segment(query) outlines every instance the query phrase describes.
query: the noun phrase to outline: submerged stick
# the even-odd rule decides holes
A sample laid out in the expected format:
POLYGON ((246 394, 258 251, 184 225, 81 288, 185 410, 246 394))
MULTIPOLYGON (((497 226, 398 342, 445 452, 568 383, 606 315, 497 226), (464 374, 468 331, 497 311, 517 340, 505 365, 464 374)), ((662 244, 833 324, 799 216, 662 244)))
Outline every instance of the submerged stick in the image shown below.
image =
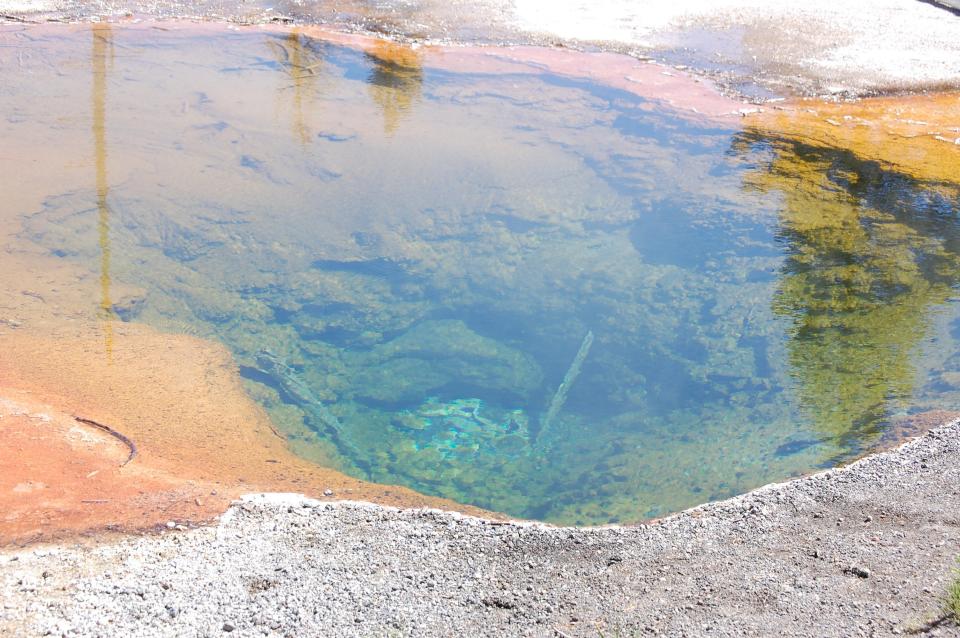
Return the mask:
POLYGON ((257 363, 261 371, 275 379, 282 389, 300 404, 309 408, 311 413, 322 423, 339 436, 343 434, 343 427, 338 418, 293 371, 287 364, 274 354, 266 350, 262 350, 257 356, 257 363))
POLYGON ((580 372, 582 365, 588 354, 594 339, 593 332, 588 330, 575 357, 555 393, 549 405, 536 438, 542 439, 566 401, 570 389, 580 372))
POLYGON ((134 442, 125 435, 104 424, 79 416, 74 415, 74 419, 78 422, 100 429, 106 432, 110 435, 124 443, 129 448, 129 454, 126 460, 119 466, 122 467, 129 463, 136 457, 138 452, 137 447, 134 442))
POLYGON ((30 20, 24 17, 10 14, 0 14, 0 19, 5 20, 21 23, 37 24, 37 22, 33 20, 30 20))
POLYGON ((310 419, 326 427, 335 443, 360 469, 369 470, 365 465, 361 467, 362 457, 358 448, 349 440, 342 424, 338 418, 314 393, 310 388, 281 358, 265 349, 258 353, 256 359, 258 370, 274 380, 285 393, 291 397, 310 419))

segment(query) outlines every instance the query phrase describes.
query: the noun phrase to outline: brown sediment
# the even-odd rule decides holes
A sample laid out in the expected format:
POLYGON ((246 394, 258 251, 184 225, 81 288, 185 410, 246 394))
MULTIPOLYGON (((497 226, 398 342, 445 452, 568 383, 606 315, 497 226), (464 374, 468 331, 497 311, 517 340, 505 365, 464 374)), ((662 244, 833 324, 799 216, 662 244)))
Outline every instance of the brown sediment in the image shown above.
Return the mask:
POLYGON ((863 159, 880 161, 895 166, 899 171, 921 180, 956 182, 960 179, 960 92, 900 97, 867 98, 852 102, 827 102, 819 100, 805 100, 770 108, 745 117, 745 125, 766 130, 776 135, 849 150, 863 159))
POLYGON ((5 451, 0 466, 0 545, 108 529, 126 531, 151 529, 169 522, 192 523, 208 521, 224 510, 231 499, 249 491, 293 491, 319 497, 331 489, 335 497, 406 506, 428 505, 477 512, 481 510, 417 494, 409 489, 368 483, 295 457, 272 432, 267 414, 244 393, 235 363, 224 347, 193 337, 161 334, 140 325, 116 325, 111 352, 106 352, 101 336, 63 339, 47 335, 22 334, 0 337, 0 438, 5 451), (99 423, 108 423, 136 444, 139 455, 121 468, 130 451, 108 433, 76 423, 74 413, 99 423))
POLYGON ((5 387, 0 389, 0 443, 4 451, 0 461, 0 545, 58 538, 66 534, 105 530, 148 529, 171 520, 182 522, 201 522, 213 519, 229 502, 230 492, 215 493, 218 486, 197 481, 184 480, 142 465, 120 468, 127 453, 123 445, 105 433, 77 424, 70 415, 37 398, 35 394, 5 387))

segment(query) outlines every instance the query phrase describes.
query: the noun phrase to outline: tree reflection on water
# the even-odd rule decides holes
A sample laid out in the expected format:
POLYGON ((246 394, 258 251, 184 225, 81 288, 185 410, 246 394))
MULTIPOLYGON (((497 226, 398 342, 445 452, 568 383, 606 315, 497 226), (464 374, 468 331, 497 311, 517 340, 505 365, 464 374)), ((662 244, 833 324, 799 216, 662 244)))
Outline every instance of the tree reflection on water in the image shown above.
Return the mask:
POLYGON ((423 80, 423 68, 420 54, 411 47, 384 40, 378 40, 366 53, 367 59, 373 64, 368 81, 371 97, 382 109, 384 121, 384 131, 389 135, 395 133, 401 121, 420 98, 423 80))
POLYGON ((769 152, 771 160, 745 175, 745 188, 781 197, 778 238, 786 252, 778 293, 771 302, 775 313, 794 318, 787 345, 789 360, 801 402, 816 429, 843 449, 868 444, 890 413, 912 397, 917 373, 911 357, 929 332, 932 308, 949 301, 960 278, 960 229, 955 218, 960 200, 960 186, 953 184, 922 182, 874 161, 863 161, 853 152, 770 135, 753 128, 737 136, 732 147, 739 152, 769 152))

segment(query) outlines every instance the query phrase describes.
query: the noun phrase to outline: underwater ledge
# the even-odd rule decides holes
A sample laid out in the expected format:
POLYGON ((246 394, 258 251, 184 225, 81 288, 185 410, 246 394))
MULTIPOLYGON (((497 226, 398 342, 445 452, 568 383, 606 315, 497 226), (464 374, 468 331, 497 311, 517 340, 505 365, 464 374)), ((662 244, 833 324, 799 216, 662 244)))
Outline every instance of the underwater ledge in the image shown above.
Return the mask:
POLYGON ((0 579, 4 592, 18 592, 0 612, 0 629, 15 632, 73 631, 72 635, 120 636, 148 632, 175 634, 190 630, 365 635, 387 631, 410 635, 445 635, 466 630, 476 635, 596 635, 608 632, 681 633, 685 635, 767 635, 774 625, 780 635, 850 636, 866 626, 885 636, 937 627, 939 599, 955 559, 960 498, 960 420, 953 420, 890 452, 875 454, 840 468, 768 486, 642 525, 576 528, 517 521, 498 521, 429 508, 396 508, 355 501, 328 502, 292 494, 250 494, 236 500, 215 526, 78 546, 45 546, 2 552, 0 579), (142 613, 156 606, 161 613, 142 613))

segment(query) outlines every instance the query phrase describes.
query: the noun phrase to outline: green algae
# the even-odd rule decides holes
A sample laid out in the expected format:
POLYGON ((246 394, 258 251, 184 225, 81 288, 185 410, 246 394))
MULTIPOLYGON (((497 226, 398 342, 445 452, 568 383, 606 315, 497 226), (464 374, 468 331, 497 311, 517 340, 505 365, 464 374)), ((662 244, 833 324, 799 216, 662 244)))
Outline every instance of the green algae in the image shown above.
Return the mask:
MULTIPOLYGON (((266 407, 296 453, 354 474, 518 515, 566 523, 595 523, 657 516, 840 461, 868 447, 892 419, 910 410, 939 408, 960 397, 960 355, 956 355, 957 185, 918 180, 850 153, 750 130, 740 131, 680 120, 622 92, 554 76, 488 76, 431 70, 424 54, 390 45, 364 54, 298 35, 240 34, 207 40, 166 34, 129 35, 117 31, 129 55, 116 62, 104 144, 110 145, 109 235, 112 278, 142 288, 142 296, 112 308, 122 319, 220 340, 233 350, 249 393, 266 407), (575 383, 563 383, 576 362, 575 383)), ((51 194, 44 208, 25 217, 23 239, 29 245, 96 267, 103 249, 96 186, 51 194)), ((5 100, 29 100, 31 88, 14 82, 5 100)), ((8 124, 5 135, 25 134, 8 124)))

